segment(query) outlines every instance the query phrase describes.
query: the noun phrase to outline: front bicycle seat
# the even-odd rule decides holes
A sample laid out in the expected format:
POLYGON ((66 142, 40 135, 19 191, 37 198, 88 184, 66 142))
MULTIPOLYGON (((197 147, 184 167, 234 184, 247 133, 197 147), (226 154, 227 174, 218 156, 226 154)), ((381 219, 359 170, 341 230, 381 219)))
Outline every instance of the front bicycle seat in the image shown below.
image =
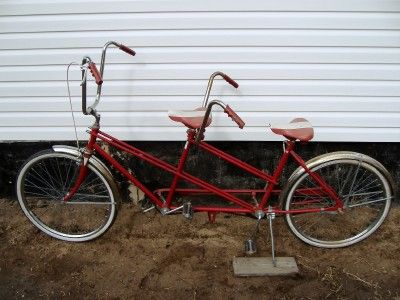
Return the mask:
POLYGON ((314 131, 312 126, 310 122, 303 118, 294 118, 291 122, 287 124, 271 125, 271 130, 276 134, 281 135, 285 137, 290 140, 298 140, 302 142, 306 142, 311 140, 314 135, 314 131))
MULTIPOLYGON (((168 115, 170 119, 176 122, 179 122, 192 129, 197 129, 201 127, 206 111, 206 107, 201 107, 194 110, 190 110, 176 111, 174 110, 168 111, 168 115)), ((207 127, 211 124, 212 120, 211 115, 210 115, 207 121, 206 126, 207 127)))

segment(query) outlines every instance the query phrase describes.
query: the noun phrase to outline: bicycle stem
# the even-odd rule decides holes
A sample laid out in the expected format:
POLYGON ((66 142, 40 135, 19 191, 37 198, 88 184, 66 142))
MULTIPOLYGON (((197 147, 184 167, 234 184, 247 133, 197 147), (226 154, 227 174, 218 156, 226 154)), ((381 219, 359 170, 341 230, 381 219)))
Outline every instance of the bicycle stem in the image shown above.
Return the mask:
MULTIPOLYGON (((207 107, 206 113, 205 113, 201 127, 199 128, 196 136, 195 143, 198 144, 202 138, 202 136, 205 130, 212 108, 214 105, 218 105, 219 106, 225 110, 226 108, 226 104, 219 100, 215 99, 210 102, 207 107)), ((211 80, 211 84, 212 86, 212 82, 211 80)), ((218 72, 217 72, 215 73, 220 73, 218 72)), ((216 76, 215 74, 214 78, 216 76)), ((208 98, 207 101, 208 103, 208 98)))
POLYGON ((219 75, 221 75, 221 72, 217 71, 212 74, 209 79, 206 91, 202 105, 202 107, 206 107, 207 105, 210 94, 211 89, 213 84, 214 78, 219 75))
POLYGON ((84 115, 88 115, 89 113, 86 106, 87 94, 87 67, 85 67, 91 60, 89 57, 85 56, 82 60, 82 69, 81 67, 82 75, 82 80, 80 86, 81 84, 82 90, 81 94, 82 100, 82 111, 84 115))

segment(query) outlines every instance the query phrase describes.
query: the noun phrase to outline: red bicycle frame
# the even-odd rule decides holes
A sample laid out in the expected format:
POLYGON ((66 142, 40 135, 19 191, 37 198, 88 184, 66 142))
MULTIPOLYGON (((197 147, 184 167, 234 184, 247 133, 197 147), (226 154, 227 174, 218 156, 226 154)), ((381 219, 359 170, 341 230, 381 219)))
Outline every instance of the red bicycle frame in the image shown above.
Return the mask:
MULTIPOLYGON (((318 212, 322 210, 339 210, 343 208, 343 203, 329 185, 317 174, 308 169, 305 162, 294 151, 295 141, 285 141, 286 146, 274 173, 270 175, 227 153, 210 145, 202 140, 204 131, 213 105, 220 105, 228 115, 242 129, 245 123, 229 106, 218 100, 213 100, 207 105, 214 78, 219 75, 227 82, 237 89, 238 84, 227 75, 221 72, 215 72, 210 77, 202 107, 206 109, 201 126, 197 129, 189 129, 185 145, 177 166, 172 165, 153 156, 133 146, 119 140, 99 130, 100 126, 100 116, 95 109, 100 100, 102 79, 104 70, 105 54, 108 46, 113 45, 131 55, 135 55, 134 51, 122 44, 111 41, 104 45, 102 55, 100 72, 88 56, 83 58, 82 66, 88 66, 82 69, 82 110, 85 115, 91 114, 95 117, 96 121, 90 131, 90 139, 83 153, 83 161, 76 182, 63 200, 68 201, 78 190, 87 175, 88 168, 87 164, 92 154, 96 152, 146 194, 151 201, 165 212, 179 208, 173 204, 174 195, 179 194, 184 195, 209 194, 216 195, 228 202, 233 206, 192 206, 194 211, 203 211, 214 215, 219 212, 234 213, 258 213, 262 212, 290 214, 295 213, 318 212), (190 151, 194 146, 220 158, 267 183, 265 188, 260 190, 252 189, 222 189, 184 171, 185 164, 190 151), (329 196, 333 201, 333 205, 325 208, 315 208, 288 210, 283 210, 277 207, 272 208, 268 205, 271 194, 278 194, 282 191, 275 188, 289 157, 293 158, 317 184, 320 188, 306 188, 301 190, 302 194, 317 196, 329 196), (139 180, 99 146, 98 140, 130 154, 173 175, 173 179, 169 188, 159 189, 153 192, 143 185, 139 180), (96 100, 90 107, 86 107, 86 76, 88 68, 94 77, 98 86, 96 100), (200 187, 197 189, 183 189, 177 188, 178 182, 184 180, 200 187), (247 194, 253 197, 255 204, 251 204, 236 195, 247 194), (257 195, 262 196, 259 204, 256 199, 257 195)), ((196 128, 196 126, 187 126, 191 128, 196 128)))
POLYGON ((272 176, 250 165, 203 141, 196 144, 195 138, 196 130, 188 129, 187 140, 177 166, 172 165, 149 154, 125 142, 119 140, 101 131, 95 126, 90 131, 90 138, 83 154, 84 160, 81 166, 80 173, 76 182, 63 201, 68 201, 79 188, 87 173, 87 163, 91 155, 96 152, 146 194, 149 199, 158 207, 170 210, 178 208, 173 202, 175 194, 188 195, 214 194, 235 205, 229 207, 212 205, 208 206, 199 206, 193 205, 193 211, 207 212, 211 215, 222 212, 227 213, 247 213, 251 214, 261 211, 271 213, 286 214, 320 212, 321 210, 330 211, 340 210, 343 206, 342 201, 324 180, 317 174, 308 169, 304 161, 294 151, 295 141, 286 141, 286 147, 272 176), (266 189, 221 189, 183 170, 191 148, 197 147, 214 155, 266 182, 266 189), (286 210, 283 210, 277 207, 269 208, 268 203, 272 194, 278 194, 282 191, 275 188, 290 156, 313 178, 320 187, 301 191, 313 195, 327 195, 335 201, 332 207, 286 210), (126 152, 161 169, 173 174, 173 179, 169 188, 158 189, 152 192, 116 160, 100 147, 96 140, 100 140, 112 146, 121 151, 126 152), (260 203, 253 205, 235 195, 248 194, 254 198, 258 194, 262 195, 260 203), (178 182, 184 180, 200 187, 197 189, 183 189, 177 188, 178 182), (162 195, 167 194, 165 199, 162 195))

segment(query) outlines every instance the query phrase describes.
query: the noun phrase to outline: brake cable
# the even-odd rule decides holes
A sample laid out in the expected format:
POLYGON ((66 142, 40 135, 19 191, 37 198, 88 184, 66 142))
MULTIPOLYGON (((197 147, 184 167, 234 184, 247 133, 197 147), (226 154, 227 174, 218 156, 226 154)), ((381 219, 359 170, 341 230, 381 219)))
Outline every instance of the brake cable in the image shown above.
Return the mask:
POLYGON ((73 122, 74 129, 76 142, 78 150, 79 152, 80 150, 79 141, 77 131, 76 123, 74 115, 72 102, 70 89, 69 80, 69 70, 71 66, 72 65, 76 65, 80 66, 81 65, 76 62, 71 62, 67 67, 67 83, 68 95, 70 107, 71 114, 73 122))

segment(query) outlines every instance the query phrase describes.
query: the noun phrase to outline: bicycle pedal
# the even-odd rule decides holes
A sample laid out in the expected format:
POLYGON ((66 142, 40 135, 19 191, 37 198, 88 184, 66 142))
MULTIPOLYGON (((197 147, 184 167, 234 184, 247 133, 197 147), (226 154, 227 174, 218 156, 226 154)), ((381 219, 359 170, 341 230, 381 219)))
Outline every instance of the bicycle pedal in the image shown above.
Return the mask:
POLYGON ((145 198, 145 199, 141 201, 141 203, 140 207, 142 212, 145 213, 150 211, 154 209, 155 207, 155 205, 149 200, 145 198))
POLYGON ((144 209, 142 207, 142 212, 145 213, 146 213, 156 208, 155 207, 154 205, 153 205, 149 207, 144 209))
POLYGON ((244 242, 245 246, 245 253, 248 255, 252 255, 256 253, 257 251, 257 247, 255 241, 253 239, 249 239, 244 242))
POLYGON ((182 210, 182 214, 185 218, 190 219, 194 218, 193 217, 194 211, 193 213, 193 208, 191 202, 187 202, 183 204, 182 210))

